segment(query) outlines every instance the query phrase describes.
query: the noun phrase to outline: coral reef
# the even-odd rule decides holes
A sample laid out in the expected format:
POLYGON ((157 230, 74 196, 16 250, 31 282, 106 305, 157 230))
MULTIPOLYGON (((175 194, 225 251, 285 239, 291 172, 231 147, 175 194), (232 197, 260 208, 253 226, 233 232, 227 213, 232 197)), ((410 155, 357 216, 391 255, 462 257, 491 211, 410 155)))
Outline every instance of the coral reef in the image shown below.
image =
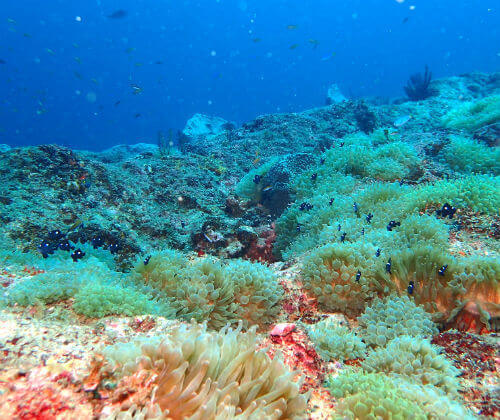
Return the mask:
POLYGON ((500 74, 473 73, 430 82, 430 73, 409 84, 413 98, 345 100, 297 113, 263 115, 238 127, 217 117, 195 116, 174 144, 174 134, 159 134, 158 144, 118 145, 102 152, 75 151, 56 145, 16 148, 0 145, 0 286, 0 404, 9 417, 30 418, 36 411, 47 417, 88 418, 334 418, 493 418, 499 414, 496 333, 500 327, 500 194, 498 153, 500 74), (417 98, 424 86, 433 96, 417 98))

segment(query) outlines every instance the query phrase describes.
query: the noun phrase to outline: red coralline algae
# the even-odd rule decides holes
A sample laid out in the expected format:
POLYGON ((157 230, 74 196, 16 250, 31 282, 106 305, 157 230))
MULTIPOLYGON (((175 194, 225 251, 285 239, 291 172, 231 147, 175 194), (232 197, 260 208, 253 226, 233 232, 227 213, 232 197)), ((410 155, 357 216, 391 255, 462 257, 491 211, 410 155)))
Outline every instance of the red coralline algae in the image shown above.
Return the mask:
POLYGON ((463 377, 473 378, 476 377, 483 377, 485 372, 496 372, 495 357, 497 354, 497 349, 484 341, 480 337, 466 333, 449 331, 440 334, 432 338, 432 343, 437 345, 443 348, 445 353, 454 363, 456 367, 463 370, 463 377))
POLYGON ((31 390, 25 390, 18 395, 19 402, 17 405, 15 413, 16 418, 27 420, 54 420, 64 412, 68 410, 69 406, 64 402, 59 392, 47 387, 46 388, 31 390))
POLYGON ((287 316, 290 321, 294 321, 299 319, 304 320, 314 320, 318 313, 316 301, 308 297, 296 284, 292 284, 284 280, 280 281, 285 293, 282 305, 287 316))
POLYGON ((43 273, 45 273, 45 270, 37 269, 34 267, 29 267, 25 266, 22 272, 28 275, 33 276, 43 273))
POLYGON ((498 349, 488 343, 481 337, 466 333, 449 331, 439 334, 432 339, 432 343, 438 345, 443 348, 445 354, 454 364, 458 368, 462 370, 461 376, 465 383, 462 392, 466 405, 474 409, 478 414, 492 416, 500 414, 500 399, 492 394, 492 390, 488 388, 484 380, 487 377, 498 377, 498 365, 500 361, 498 358, 498 349))
POLYGON ((2 418, 13 418, 21 420, 47 420, 85 418, 91 414, 91 407, 87 403, 85 394, 79 393, 77 388, 72 389, 72 375, 68 372, 63 372, 57 375, 51 375, 42 369, 37 368, 27 375, 19 375, 11 379, 6 383, 1 384, 3 389, 0 398, 0 405, 2 409, 2 418))
POLYGON ((307 336, 301 331, 298 330, 282 336, 276 335, 270 336, 270 340, 274 345, 269 352, 272 357, 275 351, 279 350, 283 353, 285 363, 292 368, 300 370, 305 376, 305 380, 301 392, 317 388, 323 382, 325 375, 325 371, 322 366, 320 358, 314 349, 307 336))
POLYGON ((274 243, 276 239, 275 224, 273 223, 270 229, 264 230, 260 233, 258 238, 251 243, 246 253, 246 257, 254 261, 265 262, 273 263, 276 260, 273 254, 273 249, 274 243))

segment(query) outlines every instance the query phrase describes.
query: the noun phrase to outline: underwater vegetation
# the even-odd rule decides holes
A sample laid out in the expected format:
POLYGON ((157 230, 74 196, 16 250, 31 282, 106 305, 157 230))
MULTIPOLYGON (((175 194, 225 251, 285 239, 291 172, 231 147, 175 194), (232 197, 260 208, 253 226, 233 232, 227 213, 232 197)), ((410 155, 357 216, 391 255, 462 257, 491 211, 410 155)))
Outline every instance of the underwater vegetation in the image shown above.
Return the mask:
POLYGON ((496 123, 500 121, 500 95, 492 95, 479 100, 466 102, 453 108, 443 116, 442 122, 447 128, 464 130, 470 132, 483 126, 496 123))
POLYGON ((349 419, 467 419, 497 415, 498 405, 490 385, 498 375, 492 338, 500 323, 500 214, 500 156, 494 137, 500 89, 494 77, 470 75, 437 82, 432 100, 426 100, 432 75, 427 71, 408 84, 410 99, 382 105, 370 100, 343 101, 300 113, 262 116, 237 128, 224 120, 198 114, 190 120, 177 149, 173 132, 158 133, 158 145, 117 146, 101 153, 75 152, 56 145, 0 151, 0 233, 1 325, 9 339, 1 346, 6 361, 18 361, 41 370, 5 377, 19 388, 1 388, 0 400, 13 414, 45 404, 54 412, 62 409, 60 399, 35 396, 25 402, 20 389, 52 391, 63 387, 82 403, 63 408, 70 413, 82 406, 89 414, 74 418, 133 419, 303 419, 311 417, 349 419), (58 354, 45 350, 25 352, 35 346, 54 346, 58 354), (79 350, 60 349, 60 337, 79 350))
POLYGON ((226 325, 241 322, 245 328, 255 325, 265 325, 273 321, 279 312, 279 305, 283 292, 274 272, 263 265, 244 260, 236 260, 226 263, 206 258, 195 261, 190 261, 180 253, 173 251, 168 251, 161 253, 153 254, 148 260, 137 264, 134 269, 137 281, 150 289, 153 296, 167 302, 177 318, 194 319, 200 322, 206 322, 210 328, 219 329, 226 325))
POLYGON ((273 271, 258 263, 242 260, 233 260, 228 265, 214 259, 202 259, 191 261, 180 252, 170 250, 154 254, 138 261, 130 274, 118 273, 113 259, 103 250, 97 250, 88 244, 81 246, 89 257, 76 264, 61 257, 45 260, 43 264, 39 264, 43 271, 38 276, 13 285, 4 300, 10 305, 18 304, 23 306, 52 303, 74 298, 73 310, 88 317, 97 318, 113 314, 124 315, 156 314, 173 319, 195 320, 207 323, 210 328, 220 329, 229 323, 235 325, 240 321, 245 328, 255 325, 264 325, 273 321, 279 311, 279 303, 283 292, 273 271))
POLYGON ((394 418, 437 419, 474 419, 473 415, 467 412, 460 404, 449 397, 439 389, 428 385, 424 387, 417 385, 412 381, 410 376, 397 377, 378 372, 374 373, 365 373, 354 370, 328 380, 327 385, 332 395, 340 399, 334 418, 338 419, 373 418, 390 419, 394 418))
POLYGON ((317 351, 321 358, 327 361, 334 360, 347 360, 366 357, 366 344, 356 333, 346 326, 338 325, 329 317, 309 327, 307 331, 316 351, 317 351))

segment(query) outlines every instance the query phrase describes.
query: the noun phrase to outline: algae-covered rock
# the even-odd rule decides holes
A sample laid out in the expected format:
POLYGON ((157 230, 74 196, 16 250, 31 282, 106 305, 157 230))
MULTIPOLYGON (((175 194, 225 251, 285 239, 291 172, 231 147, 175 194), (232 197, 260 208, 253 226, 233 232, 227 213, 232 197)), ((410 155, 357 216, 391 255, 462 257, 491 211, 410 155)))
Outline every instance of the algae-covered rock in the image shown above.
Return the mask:
POLYGON ((195 143, 199 139, 206 139, 210 140, 223 133, 234 128, 233 124, 219 117, 213 116, 209 116, 197 113, 187 121, 186 125, 182 131, 182 135, 186 136, 185 142, 190 143, 195 143))

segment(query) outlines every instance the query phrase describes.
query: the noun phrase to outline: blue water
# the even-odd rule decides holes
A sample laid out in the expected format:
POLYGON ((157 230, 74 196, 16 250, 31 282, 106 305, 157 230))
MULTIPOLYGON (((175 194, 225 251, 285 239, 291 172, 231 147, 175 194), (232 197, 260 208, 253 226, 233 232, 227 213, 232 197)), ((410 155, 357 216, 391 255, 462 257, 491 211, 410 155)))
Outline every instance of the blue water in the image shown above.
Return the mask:
POLYGON ((500 70, 500 6, 498 0, 442 1, 420 0, 398 2, 394 0, 208 0, 192 1, 170 0, 97 0, 77 1, 3 0, 0 15, 0 142, 15 146, 50 142, 78 148, 101 149, 118 143, 155 142, 158 130, 181 129, 188 118, 196 112, 219 116, 238 123, 266 113, 298 111, 323 104, 328 84, 337 83, 348 97, 381 96, 403 96, 403 86, 410 74, 421 71, 427 63, 436 78, 474 71, 492 72, 500 70), (128 12, 124 18, 112 19, 106 16, 120 9, 128 12), (138 86, 143 91, 134 95, 132 85, 138 86))

